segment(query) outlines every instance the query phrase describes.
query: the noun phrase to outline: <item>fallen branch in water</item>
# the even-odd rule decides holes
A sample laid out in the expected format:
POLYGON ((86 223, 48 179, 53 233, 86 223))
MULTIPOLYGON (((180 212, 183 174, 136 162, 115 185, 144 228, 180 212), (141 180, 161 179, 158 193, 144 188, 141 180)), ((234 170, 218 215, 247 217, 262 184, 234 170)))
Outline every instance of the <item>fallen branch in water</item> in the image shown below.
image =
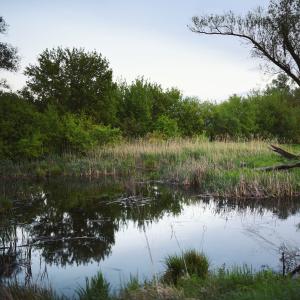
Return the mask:
POLYGON ((277 146, 271 144, 270 146, 271 150, 277 153, 281 156, 287 159, 294 160, 299 160, 300 158, 300 156, 298 155, 296 155, 292 153, 288 152, 285 150, 277 146))
POLYGON ((275 152, 281 156, 287 159, 292 160, 298 160, 298 161, 294 163, 277 165, 275 166, 271 166, 256 168, 256 170, 261 171, 267 171, 265 172, 274 171, 287 170, 300 167, 300 156, 286 151, 286 150, 283 149, 274 145, 270 145, 271 150, 275 152))
POLYGON ((298 163, 288 164, 284 164, 275 166, 271 166, 258 168, 255 170, 264 171, 271 171, 284 170, 288 170, 294 168, 300 167, 300 162, 296 162, 298 163))

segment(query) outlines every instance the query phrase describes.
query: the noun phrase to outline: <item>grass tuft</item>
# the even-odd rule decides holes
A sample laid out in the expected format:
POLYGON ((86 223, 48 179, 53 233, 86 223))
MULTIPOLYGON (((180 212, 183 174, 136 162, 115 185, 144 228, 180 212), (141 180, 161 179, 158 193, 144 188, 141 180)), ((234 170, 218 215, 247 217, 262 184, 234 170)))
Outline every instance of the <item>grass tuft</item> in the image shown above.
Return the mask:
POLYGON ((195 275, 200 278, 205 278, 208 274, 209 262, 205 255, 198 252, 194 250, 187 250, 183 254, 179 256, 177 255, 173 255, 169 256, 165 259, 166 271, 163 277, 164 281, 170 283, 176 284, 181 277, 186 276, 190 276, 195 275))
POLYGON ((106 300, 110 299, 110 294, 109 296, 110 289, 110 285, 105 279, 101 272, 98 273, 98 274, 90 279, 86 278, 86 285, 85 287, 81 287, 77 290, 77 294, 80 300, 106 300))

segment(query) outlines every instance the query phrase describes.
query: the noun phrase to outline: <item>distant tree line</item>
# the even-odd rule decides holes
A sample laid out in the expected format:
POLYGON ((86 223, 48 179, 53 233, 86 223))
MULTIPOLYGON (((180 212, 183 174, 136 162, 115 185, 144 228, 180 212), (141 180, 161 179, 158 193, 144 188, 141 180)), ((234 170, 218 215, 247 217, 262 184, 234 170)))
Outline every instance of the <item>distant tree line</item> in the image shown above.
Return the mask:
POLYGON ((164 139, 178 137, 205 136, 211 140, 228 138, 232 139, 275 138, 283 142, 300 142, 300 89, 289 86, 287 76, 281 75, 263 91, 250 93, 247 97, 233 96, 221 103, 204 102, 192 97, 184 97, 177 88, 164 89, 158 84, 139 78, 129 84, 125 82, 115 82, 108 61, 97 52, 87 52, 82 49, 69 49, 58 48, 44 51, 38 58, 37 64, 28 66, 25 71, 27 78, 26 87, 15 93, 2 90, 0 94, 0 157, 14 160, 39 158, 51 154, 59 154, 67 152, 84 154, 94 147, 117 142, 121 139, 146 138, 164 139))

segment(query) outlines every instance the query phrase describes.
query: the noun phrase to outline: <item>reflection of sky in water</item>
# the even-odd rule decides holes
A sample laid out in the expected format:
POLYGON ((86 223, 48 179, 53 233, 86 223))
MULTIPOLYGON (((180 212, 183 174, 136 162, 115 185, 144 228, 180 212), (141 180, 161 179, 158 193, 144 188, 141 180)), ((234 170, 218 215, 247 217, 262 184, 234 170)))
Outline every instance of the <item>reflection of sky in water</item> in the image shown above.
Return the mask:
MULTIPOLYGON (((58 267, 54 265, 46 266, 48 279, 54 288, 69 296, 77 286, 84 285, 85 277, 95 275, 97 271, 102 270, 106 278, 115 288, 128 279, 130 274, 134 275, 138 274, 140 279, 151 276, 155 272, 161 273, 163 269, 163 258, 170 254, 180 251, 179 246, 183 249, 193 248, 204 251, 209 257, 213 267, 218 267, 224 263, 228 266, 245 264, 252 265, 256 270, 265 265, 279 269, 279 256, 278 248, 284 242, 293 246, 299 246, 299 234, 296 227, 300 219, 300 213, 290 216, 284 220, 277 217, 268 210, 264 210, 258 214, 248 209, 243 210, 229 209, 216 213, 216 206, 214 202, 204 203, 200 201, 196 204, 184 205, 182 212, 178 217, 166 213, 160 220, 145 226, 154 262, 154 267, 150 262, 145 233, 142 228, 138 228, 134 222, 128 221, 126 225, 121 226, 119 231, 115 233, 115 243, 112 247, 112 253, 104 261, 70 266, 58 267)), ((39 251, 32 251, 32 269, 34 276, 41 276, 45 266, 40 260, 39 251)), ((65 218, 70 217, 64 213, 65 218)))

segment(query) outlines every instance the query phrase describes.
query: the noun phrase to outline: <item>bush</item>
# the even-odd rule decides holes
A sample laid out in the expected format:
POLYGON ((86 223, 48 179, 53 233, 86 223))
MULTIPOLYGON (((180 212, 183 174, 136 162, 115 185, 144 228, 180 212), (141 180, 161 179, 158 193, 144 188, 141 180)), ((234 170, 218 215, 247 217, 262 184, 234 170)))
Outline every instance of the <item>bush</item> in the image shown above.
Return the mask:
POLYGON ((90 133, 91 137, 94 142, 94 144, 99 145, 114 144, 121 140, 121 130, 117 128, 112 128, 109 126, 97 125, 93 125, 90 133))
POLYGON ((43 152, 42 141, 42 137, 39 131, 40 125, 40 115, 33 106, 28 102, 14 94, 10 93, 0 93, 0 158, 7 158, 12 160, 16 160, 39 157, 43 152))
POLYGON ((170 138, 174 137, 179 136, 179 131, 178 126, 176 120, 170 118, 167 116, 163 115, 159 117, 154 125, 154 132, 159 135, 159 133, 162 137, 166 138, 170 138))
POLYGON ((56 109, 54 107, 50 106, 44 114, 44 124, 42 130, 45 137, 44 148, 45 152, 50 153, 59 153, 68 152, 84 154, 93 147, 105 145, 110 143, 114 143, 121 138, 121 133, 119 129, 115 129, 108 126, 95 124, 91 119, 84 115, 76 115, 68 113, 60 116, 56 109))

